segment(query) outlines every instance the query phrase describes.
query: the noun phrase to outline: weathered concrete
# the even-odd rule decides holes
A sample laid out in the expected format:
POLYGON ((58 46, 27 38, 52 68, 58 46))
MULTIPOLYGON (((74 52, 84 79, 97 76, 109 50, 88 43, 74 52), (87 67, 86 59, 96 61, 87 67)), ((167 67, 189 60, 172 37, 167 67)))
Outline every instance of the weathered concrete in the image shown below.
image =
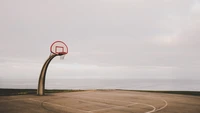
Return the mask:
POLYGON ((47 94, 46 96, 26 95, 20 96, 0 96, 0 113, 200 113, 200 96, 193 96, 173 94, 155 93, 146 92, 124 91, 117 90, 105 91, 97 91, 92 91, 75 92, 69 93, 56 93, 51 95, 47 94))

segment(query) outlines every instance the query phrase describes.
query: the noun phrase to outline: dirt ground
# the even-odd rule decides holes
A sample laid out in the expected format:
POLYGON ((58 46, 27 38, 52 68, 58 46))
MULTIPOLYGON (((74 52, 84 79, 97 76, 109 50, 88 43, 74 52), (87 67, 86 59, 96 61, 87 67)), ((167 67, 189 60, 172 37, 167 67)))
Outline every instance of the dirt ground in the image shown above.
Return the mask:
POLYGON ((200 113, 200 96, 194 96, 174 94, 156 93, 147 92, 125 91, 116 90, 104 91, 100 91, 95 90, 91 91, 74 92, 68 93, 59 93, 49 94, 45 96, 28 95, 8 96, 0 96, 0 113, 200 113))

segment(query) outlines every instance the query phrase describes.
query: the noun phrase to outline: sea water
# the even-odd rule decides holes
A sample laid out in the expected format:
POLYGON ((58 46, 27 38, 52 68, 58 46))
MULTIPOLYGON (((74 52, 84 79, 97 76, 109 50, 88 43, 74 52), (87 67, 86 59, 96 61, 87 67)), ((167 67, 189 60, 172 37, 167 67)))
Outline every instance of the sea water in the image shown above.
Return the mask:
MULTIPOLYGON (((117 89, 136 90, 164 90, 183 91, 200 91, 200 81, 198 80, 178 79, 46 79, 46 89, 117 89)), ((1 79, 0 82, 0 88, 16 88, 21 89, 19 88, 26 89, 37 89, 38 81, 37 79, 1 79)))

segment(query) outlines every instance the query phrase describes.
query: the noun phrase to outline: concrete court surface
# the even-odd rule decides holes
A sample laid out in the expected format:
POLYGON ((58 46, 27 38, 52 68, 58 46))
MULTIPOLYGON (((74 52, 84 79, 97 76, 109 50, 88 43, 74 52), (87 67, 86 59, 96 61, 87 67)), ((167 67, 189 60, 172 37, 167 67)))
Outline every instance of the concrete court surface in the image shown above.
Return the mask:
POLYGON ((156 93, 144 92, 128 91, 114 90, 100 91, 94 90, 92 91, 87 91, 64 93, 59 93, 49 94, 45 96, 28 95, 8 96, 0 96, 0 113, 200 113, 200 96, 193 96, 173 94, 156 93))

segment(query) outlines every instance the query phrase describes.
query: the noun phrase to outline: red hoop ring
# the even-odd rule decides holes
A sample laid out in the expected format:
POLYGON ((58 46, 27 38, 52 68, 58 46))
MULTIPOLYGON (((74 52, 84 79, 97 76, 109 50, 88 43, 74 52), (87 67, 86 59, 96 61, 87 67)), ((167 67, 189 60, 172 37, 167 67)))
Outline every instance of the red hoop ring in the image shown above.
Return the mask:
POLYGON ((68 47, 64 42, 60 41, 55 41, 55 42, 54 41, 50 47, 50 52, 54 54, 58 54, 63 55, 68 53, 68 47), (58 42, 59 42, 63 44, 66 48, 67 51, 66 52, 62 52, 56 53, 52 51, 52 48, 55 43, 57 43, 58 42))

